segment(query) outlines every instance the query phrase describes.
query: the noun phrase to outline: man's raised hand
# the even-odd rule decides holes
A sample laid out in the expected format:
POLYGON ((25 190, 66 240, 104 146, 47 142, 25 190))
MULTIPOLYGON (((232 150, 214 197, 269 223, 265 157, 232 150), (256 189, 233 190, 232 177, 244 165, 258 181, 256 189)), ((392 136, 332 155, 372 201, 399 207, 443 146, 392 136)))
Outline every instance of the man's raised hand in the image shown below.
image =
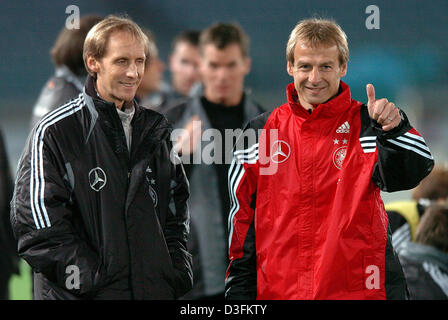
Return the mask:
POLYGON ((398 109, 395 105, 384 98, 376 100, 375 95, 375 90, 373 84, 367 84, 366 89, 368 100, 368 108, 369 116, 374 120, 381 126, 383 131, 389 131, 398 126, 401 121, 401 117, 398 109))

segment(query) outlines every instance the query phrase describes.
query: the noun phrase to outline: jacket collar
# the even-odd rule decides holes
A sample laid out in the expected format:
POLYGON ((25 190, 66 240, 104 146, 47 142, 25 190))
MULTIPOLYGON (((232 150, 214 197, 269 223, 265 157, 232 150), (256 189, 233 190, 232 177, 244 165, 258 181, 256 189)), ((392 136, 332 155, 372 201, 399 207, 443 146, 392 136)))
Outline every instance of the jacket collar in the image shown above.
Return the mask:
MULTIPOLYGON (((324 103, 319 105, 315 108, 311 114, 324 114, 331 117, 332 116, 340 114, 349 108, 351 104, 351 95, 349 86, 342 81, 340 81, 339 91, 337 95, 331 99, 324 103)), ((298 116, 304 118, 310 117, 310 113, 298 102, 298 97, 297 92, 295 88, 294 83, 290 83, 286 89, 287 100, 290 107, 293 113, 298 116)))
MULTIPOLYGON (((110 115, 115 113, 118 117, 118 113, 114 103, 106 101, 100 97, 97 93, 95 86, 95 79, 89 74, 86 80, 84 91, 92 99, 93 105, 98 111, 104 112, 110 115)), ((142 111, 141 108, 135 99, 131 102, 134 104, 135 112, 133 117, 133 121, 142 111)))

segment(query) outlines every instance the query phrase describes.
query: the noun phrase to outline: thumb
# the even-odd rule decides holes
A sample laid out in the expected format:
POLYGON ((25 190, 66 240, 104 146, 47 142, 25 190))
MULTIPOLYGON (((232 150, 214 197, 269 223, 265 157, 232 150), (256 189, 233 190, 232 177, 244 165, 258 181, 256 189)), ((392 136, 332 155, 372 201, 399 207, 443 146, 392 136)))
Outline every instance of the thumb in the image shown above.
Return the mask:
POLYGON ((375 90, 373 85, 371 84, 367 84, 366 89, 368 100, 368 106, 369 106, 375 102, 375 90))

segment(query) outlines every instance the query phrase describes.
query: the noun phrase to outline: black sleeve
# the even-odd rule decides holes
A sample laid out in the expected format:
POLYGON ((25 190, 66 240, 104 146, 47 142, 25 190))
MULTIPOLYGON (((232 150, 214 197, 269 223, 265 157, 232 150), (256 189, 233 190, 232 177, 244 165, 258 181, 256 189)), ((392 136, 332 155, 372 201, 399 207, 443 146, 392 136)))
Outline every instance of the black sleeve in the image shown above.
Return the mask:
POLYGON ((411 189, 417 186, 421 180, 430 173, 434 165, 434 160, 428 147, 422 136, 410 124, 404 112, 400 110, 402 119, 400 125, 392 130, 386 132, 382 130, 380 125, 369 117, 367 107, 363 105, 361 113, 363 125, 362 134, 366 135, 366 131, 372 132, 376 137, 376 144, 378 152, 378 159, 373 171, 372 178, 374 182, 382 191, 391 192, 411 189), (366 122, 371 126, 364 130, 366 122))
POLYGON ((170 185, 170 201, 164 234, 175 271, 176 295, 178 297, 183 295, 191 289, 193 285, 192 262, 191 254, 187 250, 186 245, 189 234, 189 221, 190 221, 187 201, 189 197, 189 185, 182 165, 179 158, 172 150, 172 143, 168 140, 167 145, 167 152, 172 151, 170 157, 172 165, 171 168, 172 171, 170 185))
POLYGON ((243 253, 241 258, 231 261, 227 271, 228 275, 225 281, 225 298, 228 300, 255 300, 257 295, 257 282, 256 259, 255 236, 254 222, 253 220, 249 227, 243 246, 243 253))

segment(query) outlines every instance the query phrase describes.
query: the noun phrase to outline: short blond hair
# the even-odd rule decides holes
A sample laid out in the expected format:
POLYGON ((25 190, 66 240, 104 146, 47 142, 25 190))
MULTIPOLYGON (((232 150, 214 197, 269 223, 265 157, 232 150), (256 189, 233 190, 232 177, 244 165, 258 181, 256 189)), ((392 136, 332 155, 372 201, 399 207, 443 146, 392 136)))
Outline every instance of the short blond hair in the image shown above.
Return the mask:
POLYGON ((286 48, 286 58, 289 63, 294 64, 294 53, 295 47, 298 41, 303 41, 312 47, 317 47, 321 45, 336 45, 339 52, 339 61, 341 65, 347 63, 349 59, 349 52, 347 38, 346 34, 338 24, 333 20, 317 18, 300 20, 299 22, 292 31, 289 37, 286 48))
POLYGON ((96 78, 96 73, 89 69, 87 62, 87 58, 91 56, 98 60, 105 56, 108 43, 108 41, 112 33, 119 31, 127 32, 143 43, 146 59, 148 59, 150 55, 150 44, 148 38, 137 24, 129 18, 124 16, 122 17, 110 15, 103 20, 95 25, 88 33, 84 42, 83 55, 84 64, 88 73, 96 78))

